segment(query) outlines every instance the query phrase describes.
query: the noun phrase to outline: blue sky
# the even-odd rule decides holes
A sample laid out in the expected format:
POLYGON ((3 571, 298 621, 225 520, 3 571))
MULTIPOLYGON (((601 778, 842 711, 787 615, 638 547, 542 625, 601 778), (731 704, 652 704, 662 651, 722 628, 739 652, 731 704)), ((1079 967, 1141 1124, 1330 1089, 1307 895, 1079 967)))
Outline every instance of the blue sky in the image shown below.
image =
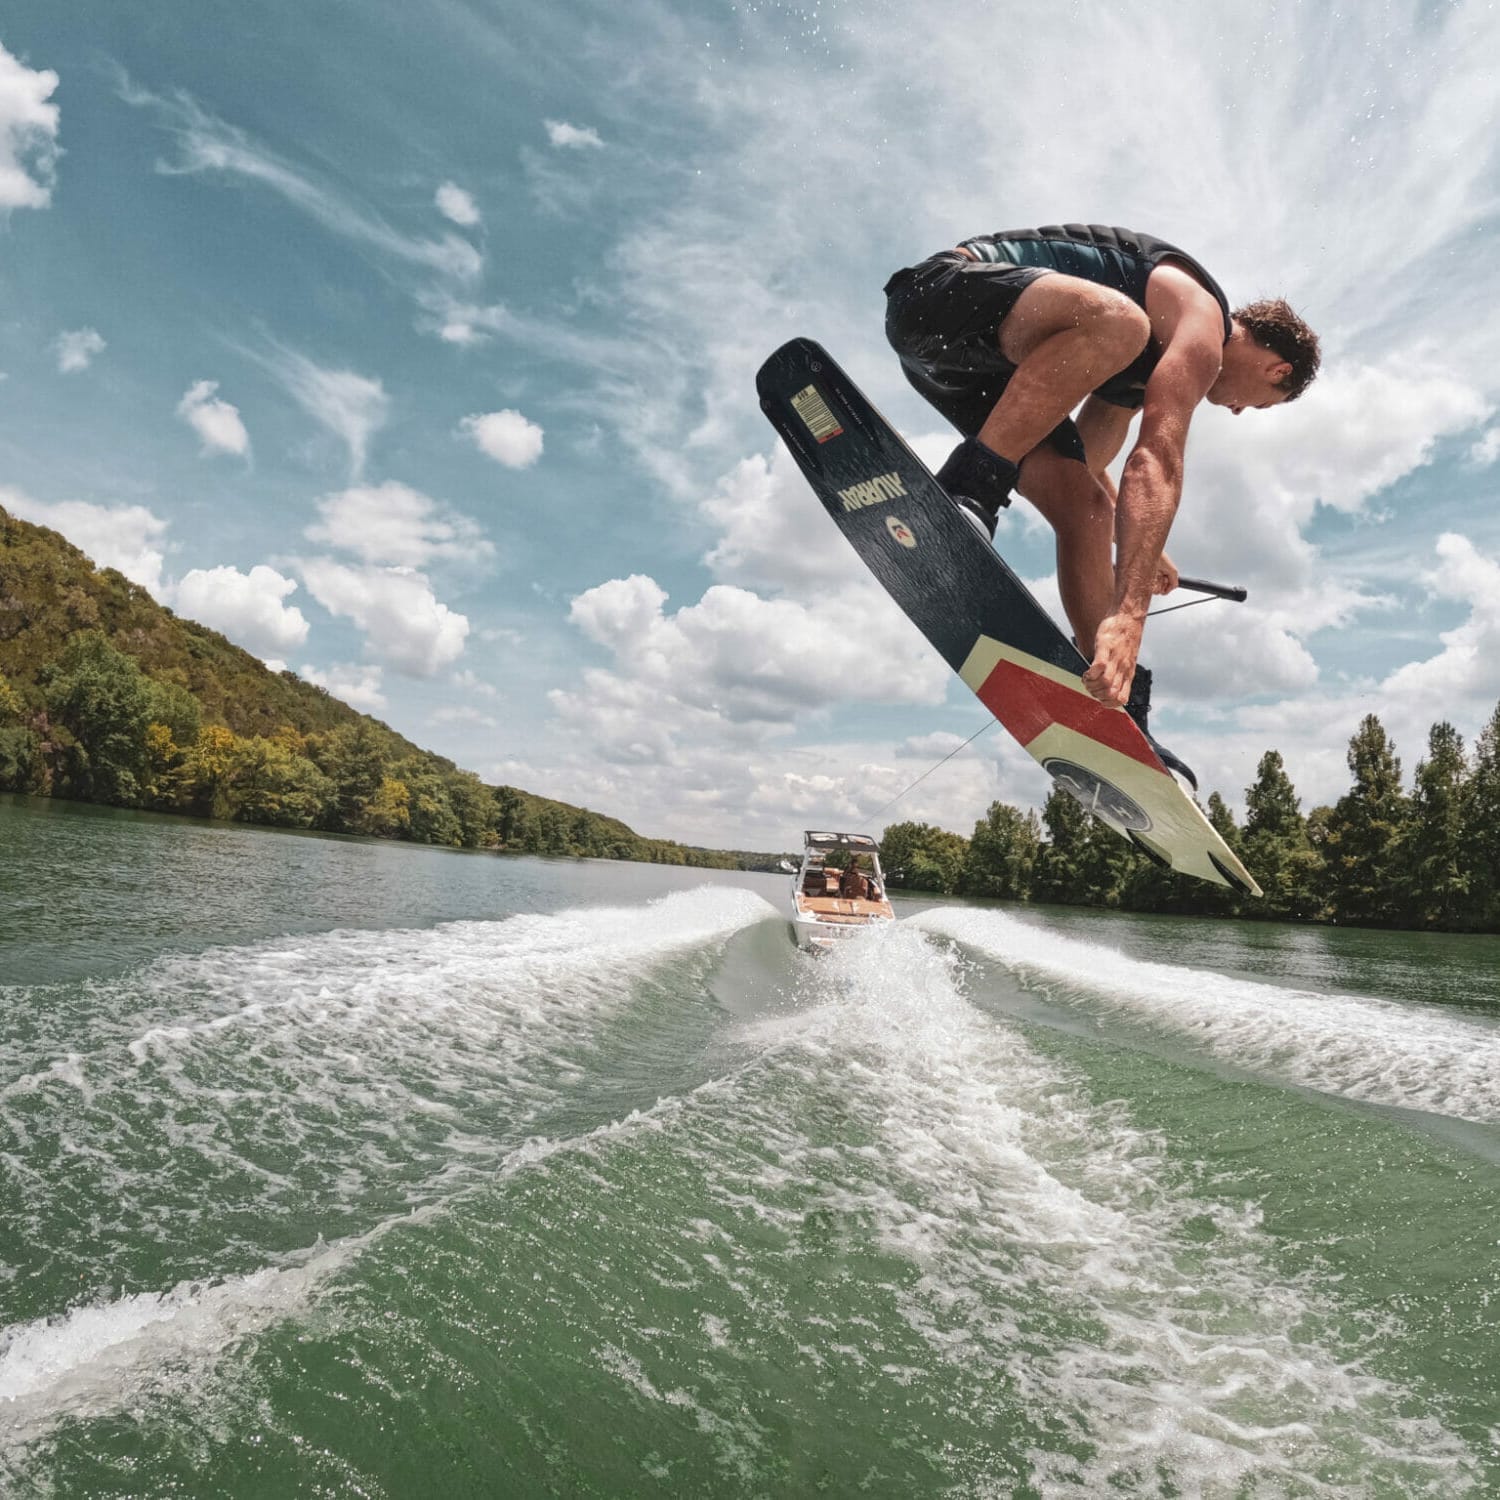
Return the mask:
MULTIPOLYGON (((1346 789, 1345 746, 1363 713, 1380 712, 1410 773, 1440 717, 1472 739, 1500 698, 1498 115, 1500 19, 1488 5, 1152 5, 741 4, 145 3, 82 8, 19 0, 0 19, 0 500, 136 578, 173 608, 302 673, 482 775, 619 815, 643 833, 724 847, 784 847, 803 826, 925 819, 966 833, 993 798, 1039 806, 1045 778, 1001 730, 986 734, 877 820, 876 812, 987 717, 864 574, 771 439, 752 397, 754 368, 786 336, 819 337, 934 465, 953 438, 904 385, 882 337, 882 284, 892 270, 970 234, 1064 219, 1128 224, 1183 244, 1240 300, 1285 293, 1323 335, 1326 375, 1295 407, 1240 418, 1206 408, 1195 421, 1172 554, 1184 571, 1247 585, 1248 605, 1208 604, 1149 625, 1143 658, 1157 670, 1155 730, 1236 806, 1265 748, 1280 748, 1307 806, 1346 789)), ((1055 608, 1050 535, 1020 504, 1004 518, 997 545, 1055 608)))

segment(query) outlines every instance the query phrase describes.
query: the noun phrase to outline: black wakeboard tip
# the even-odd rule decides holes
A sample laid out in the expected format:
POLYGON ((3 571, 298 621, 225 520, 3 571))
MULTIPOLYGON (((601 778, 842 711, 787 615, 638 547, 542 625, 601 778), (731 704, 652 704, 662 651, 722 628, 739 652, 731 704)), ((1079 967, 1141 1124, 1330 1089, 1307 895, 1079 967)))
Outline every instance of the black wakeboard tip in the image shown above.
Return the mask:
POLYGON ((1131 829, 1126 831, 1130 842, 1151 861, 1158 866, 1169 869, 1173 868, 1171 860, 1164 854, 1143 838, 1135 830, 1131 829))
POLYGON ((1223 862, 1213 851, 1208 850, 1208 858, 1228 885, 1245 894, 1253 896, 1260 894, 1256 888, 1223 862))

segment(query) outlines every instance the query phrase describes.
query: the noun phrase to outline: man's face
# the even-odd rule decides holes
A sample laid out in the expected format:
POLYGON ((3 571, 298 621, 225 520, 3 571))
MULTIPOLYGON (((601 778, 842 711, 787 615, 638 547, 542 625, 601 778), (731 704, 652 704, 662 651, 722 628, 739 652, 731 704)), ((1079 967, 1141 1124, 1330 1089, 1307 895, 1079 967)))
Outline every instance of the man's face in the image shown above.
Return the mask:
POLYGON ((1287 393, 1280 384, 1291 371, 1291 365, 1273 352, 1264 349, 1248 338, 1240 337, 1231 340, 1225 347, 1223 364, 1219 375, 1207 394, 1208 403, 1229 409, 1235 416, 1247 409, 1265 409, 1286 402, 1287 393))

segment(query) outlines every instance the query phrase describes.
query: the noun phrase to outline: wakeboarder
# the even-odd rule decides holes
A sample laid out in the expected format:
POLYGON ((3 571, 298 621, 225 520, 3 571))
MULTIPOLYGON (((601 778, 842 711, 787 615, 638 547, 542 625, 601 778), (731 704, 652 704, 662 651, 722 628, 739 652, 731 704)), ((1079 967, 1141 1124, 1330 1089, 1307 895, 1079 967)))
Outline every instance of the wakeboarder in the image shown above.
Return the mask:
MULTIPOLYGON (((1191 255, 1154 236, 1116 227, 1072 224, 978 236, 898 272, 887 282, 887 335, 912 386, 965 436, 936 477, 990 539, 1013 488, 1036 507, 1055 530, 1059 591, 1080 651, 1092 661, 1082 681, 1097 701, 1123 705, 1145 734, 1150 703, 1150 672, 1137 664, 1150 597, 1177 587, 1177 572, 1163 549, 1181 497, 1187 429, 1194 410, 1204 400, 1237 414, 1293 401, 1312 382, 1321 360, 1317 336, 1283 299, 1263 299, 1233 311, 1216 279, 1191 255), (1136 412, 1142 421, 1117 491, 1106 470, 1120 452, 1136 412)), ((1197 781, 1177 757, 1155 745, 1167 765, 1197 781)))

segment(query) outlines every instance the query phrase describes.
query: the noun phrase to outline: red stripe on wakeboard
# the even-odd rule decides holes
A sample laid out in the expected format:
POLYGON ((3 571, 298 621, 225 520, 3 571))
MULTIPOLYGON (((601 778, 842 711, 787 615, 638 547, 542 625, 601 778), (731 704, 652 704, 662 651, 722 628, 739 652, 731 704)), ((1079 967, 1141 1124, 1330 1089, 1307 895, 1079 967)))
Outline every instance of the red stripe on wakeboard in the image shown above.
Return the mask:
POLYGON ((1051 678, 1002 659, 977 690, 977 695, 1011 734, 1025 747, 1052 724, 1060 724, 1087 738, 1129 756, 1153 770, 1163 769, 1131 718, 1051 678))

